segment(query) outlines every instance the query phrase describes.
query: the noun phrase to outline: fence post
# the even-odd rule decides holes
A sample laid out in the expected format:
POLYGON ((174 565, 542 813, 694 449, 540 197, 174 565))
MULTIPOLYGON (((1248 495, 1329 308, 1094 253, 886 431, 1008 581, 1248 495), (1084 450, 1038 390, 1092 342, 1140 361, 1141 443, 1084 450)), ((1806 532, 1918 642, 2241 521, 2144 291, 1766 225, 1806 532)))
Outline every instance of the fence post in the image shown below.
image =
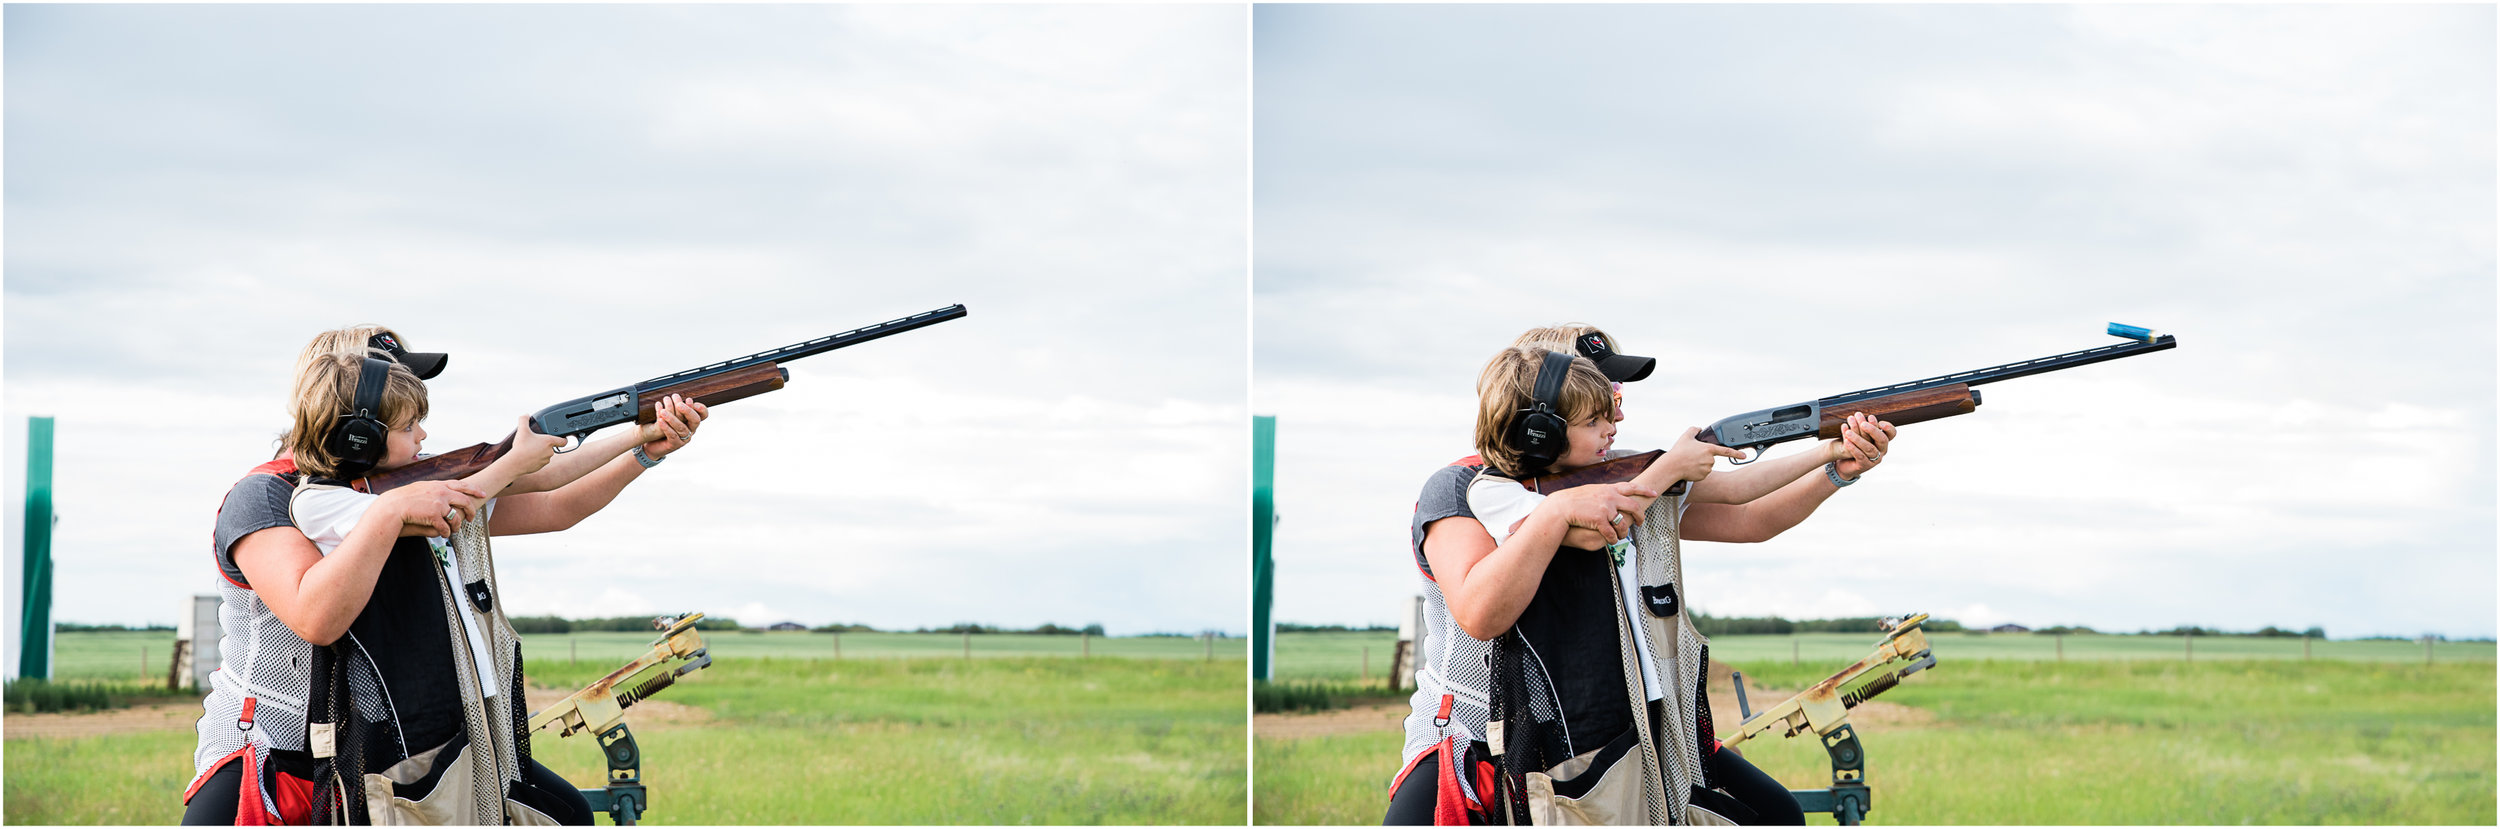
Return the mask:
POLYGON ((1253 415, 1252 422, 1252 503, 1250 519, 1252 534, 1250 662, 1252 679, 1274 680, 1274 648, 1276 633, 1272 612, 1275 589, 1275 563, 1272 555, 1273 535, 1277 520, 1274 501, 1276 417, 1253 415))
POLYGON ((1205 645, 1205 655, 1203 661, 1212 661, 1212 649, 1214 638, 1213 632, 1208 632, 1201 635, 1205 645))
POLYGON ((1366 644, 1361 647, 1362 654, 1361 671, 1361 681, 1368 682, 1368 645, 1366 644))
POLYGON ((2063 662, 2063 652, 2062 643, 2064 634, 2061 632, 2055 634, 2057 653, 2057 661, 2063 662))
POLYGON ((1090 631, 1083 631, 1080 633, 1081 645, 1081 656, 1085 658, 1090 658, 1090 631))
POLYGON ((1800 650, 1796 634, 1792 633, 1791 637, 1792 645, 1792 667, 1796 666, 1800 664, 1800 659, 1799 654, 1800 650))
POLYGON ((2302 638, 2303 646, 2303 657, 2304 661, 2308 661, 2311 657, 2311 639, 2309 635, 2304 633, 2302 638))
POLYGON ((971 652, 970 643, 970 631, 966 630, 963 634, 963 658, 969 661, 971 652))
POLYGON ((578 639, 568 634, 569 658, 569 663, 574 664, 578 664, 578 639))
POLYGON ((2185 661, 2193 662, 2193 630, 2183 632, 2183 640, 2185 652, 2185 661))
POLYGON ((2433 637, 2427 634, 2423 637, 2423 641, 2425 648, 2425 665, 2428 666, 2432 664, 2433 637))
POLYGON ((841 659, 841 634, 838 630, 833 632, 833 658, 837 659, 841 659))

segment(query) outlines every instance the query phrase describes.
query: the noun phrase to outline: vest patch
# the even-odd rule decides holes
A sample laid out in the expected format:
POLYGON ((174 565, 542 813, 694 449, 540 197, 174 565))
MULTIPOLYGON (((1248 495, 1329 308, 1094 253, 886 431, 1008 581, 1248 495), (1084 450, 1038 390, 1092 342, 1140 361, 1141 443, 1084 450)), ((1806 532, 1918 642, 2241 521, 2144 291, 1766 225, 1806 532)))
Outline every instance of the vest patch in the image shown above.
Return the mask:
POLYGON ((1653 615, 1664 618, 1671 618, 1677 615, 1680 608, 1680 601, 1673 583, 1652 586, 1646 585, 1641 588, 1644 604, 1653 615))

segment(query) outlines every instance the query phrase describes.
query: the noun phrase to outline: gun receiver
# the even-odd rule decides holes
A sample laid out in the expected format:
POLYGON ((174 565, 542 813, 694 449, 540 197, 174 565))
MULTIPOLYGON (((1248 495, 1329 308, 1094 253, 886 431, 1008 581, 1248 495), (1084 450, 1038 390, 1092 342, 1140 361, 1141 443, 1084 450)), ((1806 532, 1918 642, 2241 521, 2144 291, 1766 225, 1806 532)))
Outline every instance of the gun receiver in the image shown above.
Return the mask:
MULTIPOLYGON (((537 433, 579 439, 605 427, 627 423, 649 424, 656 421, 659 401, 676 394, 708 407, 782 389, 789 373, 778 364, 967 316, 968 311, 959 304, 672 374, 546 407, 530 417, 530 428, 537 433)), ((493 444, 479 444, 428 457, 395 469, 374 473, 351 483, 356 489, 376 494, 415 482, 463 478, 478 472, 511 450, 513 435, 493 444)))
MULTIPOLYGON (((1814 731, 1831 759, 1832 783, 1829 789, 1791 791, 1803 811, 1832 813, 1840 825, 1856 825, 1871 808, 1871 792, 1865 780, 1864 753, 1846 713, 1879 693, 1897 686, 1902 679, 1937 664, 1921 626, 1928 615, 1914 613, 1896 624, 1870 655, 1778 705, 1747 716, 1733 735, 1722 739, 1722 746, 1732 748, 1754 737, 1778 730, 1783 737, 1814 731)), ((1737 679, 1740 705, 1743 695, 1741 675, 1737 679)))
MULTIPOLYGON (((1981 403, 1980 393, 1973 386, 2175 348, 2174 335, 2151 336, 2150 331, 2112 323, 2110 332, 2130 342, 1868 389, 1723 418, 1700 432, 1695 440, 1723 447, 1754 450, 1751 457, 1730 462, 1738 466, 1756 459, 1771 445, 1809 438, 1838 439, 1848 416, 1862 412, 1898 426, 1972 413, 1981 403)), ((1531 491, 1549 493, 1577 485, 1630 481, 1664 453, 1653 450, 1539 478, 1529 484, 1531 491)), ((1688 482, 1678 480, 1666 493, 1682 495, 1688 482)))
POLYGON ((711 665, 706 644, 695 625, 703 616, 700 612, 654 620, 663 632, 648 652, 555 704, 529 716, 527 735, 552 727, 559 738, 588 731, 596 734, 607 761, 608 775, 604 788, 580 790, 595 811, 608 811, 618 825, 632 825, 647 808, 648 794, 639 777, 639 749, 621 712, 674 683, 679 677, 711 665), (664 669, 638 684, 619 690, 617 686, 645 671, 679 659, 687 662, 673 669, 664 669))

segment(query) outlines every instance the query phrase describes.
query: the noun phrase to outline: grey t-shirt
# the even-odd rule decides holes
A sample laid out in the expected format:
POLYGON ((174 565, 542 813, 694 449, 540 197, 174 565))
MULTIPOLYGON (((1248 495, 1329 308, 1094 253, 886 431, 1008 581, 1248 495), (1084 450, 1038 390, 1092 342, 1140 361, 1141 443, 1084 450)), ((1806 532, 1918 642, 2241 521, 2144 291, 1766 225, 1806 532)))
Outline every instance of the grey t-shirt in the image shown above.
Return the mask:
POLYGON ((1437 470, 1428 480, 1419 496, 1414 515, 1411 548, 1416 564, 1426 578, 1431 578, 1431 571, 1423 550, 1427 529, 1433 522, 1450 517, 1477 518, 1467 505, 1467 489, 1483 466, 1472 456, 1437 470))
POLYGON ((230 490, 218 514, 213 537, 213 555, 222 574, 234 584, 248 589, 249 585, 232 558, 233 546, 244 537, 264 529, 293 526, 289 505, 295 484, 280 475, 260 473, 247 476, 230 490))

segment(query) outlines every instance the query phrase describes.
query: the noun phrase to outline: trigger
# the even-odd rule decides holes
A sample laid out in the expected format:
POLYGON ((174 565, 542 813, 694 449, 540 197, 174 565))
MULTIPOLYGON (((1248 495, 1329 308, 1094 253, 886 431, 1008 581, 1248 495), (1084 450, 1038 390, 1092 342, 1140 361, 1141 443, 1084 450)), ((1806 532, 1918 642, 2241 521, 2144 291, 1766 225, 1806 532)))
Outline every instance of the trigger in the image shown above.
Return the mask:
POLYGON ((1768 445, 1753 445, 1755 446, 1739 447, 1737 451, 1744 452, 1750 451, 1751 455, 1729 459, 1730 466, 1739 466, 1751 463, 1760 459, 1768 445))
POLYGON ((575 450, 579 448, 586 442, 582 435, 566 435, 567 444, 557 449, 553 450, 553 454, 564 454, 575 450))

